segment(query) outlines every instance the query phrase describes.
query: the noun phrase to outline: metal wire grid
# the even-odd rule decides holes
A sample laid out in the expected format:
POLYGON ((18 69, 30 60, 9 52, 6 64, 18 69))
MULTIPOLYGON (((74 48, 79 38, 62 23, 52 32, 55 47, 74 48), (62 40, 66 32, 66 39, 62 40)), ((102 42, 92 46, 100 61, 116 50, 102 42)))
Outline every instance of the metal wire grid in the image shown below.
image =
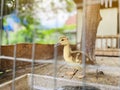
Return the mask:
MULTIPOLYGON (((33 74, 34 74, 34 62, 35 60, 34 60, 34 57, 35 55, 34 55, 34 52, 35 52, 35 43, 34 43, 34 39, 35 39, 35 29, 33 35, 34 35, 34 37, 33 36, 32 57, 31 57, 32 59, 31 59, 31 73, 32 73, 32 77, 31 77, 31 88, 30 89, 32 90, 35 89, 33 88, 34 82, 33 81, 34 81, 34 77, 33 74)), ((12 58, 13 59, 13 81, 12 81, 12 90, 15 90, 15 78, 16 78, 16 49, 18 49, 16 48, 16 45, 14 45, 14 58, 12 58)), ((58 83, 56 82, 56 72, 57 72, 57 47, 56 46, 54 51, 54 90, 56 89, 56 83, 58 83)), ((3 17, 3 15, 2 15, 3 13, 2 13, 3 12, 2 10, 3 10, 4 0, 2 0, 2 3, 1 3, 2 5, 1 5, 1 17, 3 17)), ((18 3, 20 2, 18 0, 16 0, 16 10, 17 10, 19 4, 18 3)), ((2 28, 1 28, 1 32, 2 32, 2 28)), ((2 37, 0 41, 2 41, 2 37)), ((1 36, 2 36, 2 33, 1 33, 1 36)), ((0 46, 2 45, 2 42, 0 46)), ((45 62, 45 63, 48 63, 48 62, 45 62)), ((56 24, 57 25, 57 23, 56 24)), ((10 59, 9 57, 8 57, 10 59)), ((2 21, 2 20, 1 20, 2 21)), ((1 22, 2 23, 2 22, 1 22)), ((2 25, 2 24, 1 24, 2 25)), ((1 26, 2 27, 2 26, 1 26)), ((27 61, 27 60, 26 60, 27 61)))
MULTIPOLYGON (((2 26, 3 20, 2 22, 3 12, 3 6, 4 0, 2 0, 1 3, 0 12, 1 10, 0 14, 0 18, 1 16, 0 21, 0 57, 1 55, 1 51, 2 39, 2 26)), ((1 63, 1 58, 0 60, 0 65, 1 63)))
MULTIPOLYGON (((34 64, 35 62, 40 63, 53 63, 54 65, 54 90, 56 90, 57 86, 56 88, 57 82, 56 83, 57 76, 56 78, 57 69, 57 65, 58 63, 62 63, 63 62, 58 62, 57 59, 57 47, 54 47, 54 60, 47 61, 43 60, 44 61, 40 60, 41 61, 37 60, 36 62, 34 53, 35 51, 35 41, 34 43, 35 35, 35 31, 34 29, 33 36, 34 34, 33 38, 32 55, 31 59, 27 59, 29 60, 21 58, 16 58, 16 44, 14 47, 14 57, 7 57, 1 56, 1 47, 2 43, 2 39, 0 36, 0 54, 1 58, 0 56, 0 60, 2 58, 7 58, 12 60, 12 58, 14 63, 13 66, 13 77, 12 90, 15 90, 15 85, 16 71, 16 60, 24 61, 27 62, 25 61, 31 62, 31 75, 32 73, 31 82, 31 90, 33 90, 34 82, 33 83, 34 79, 34 75, 33 77, 34 71, 34 64)), ((83 0, 83 27, 84 31, 85 31, 85 28, 86 28, 85 26, 86 22, 85 21, 86 17, 85 19, 86 4, 86 0, 83 0)), ((85 66, 86 68, 85 61, 85 57, 84 55, 82 59, 83 63, 83 72, 84 70, 83 74, 85 75, 86 74, 86 70, 85 66)), ((83 31, 83 34, 84 38, 82 40, 83 43, 82 46, 83 51, 85 51, 85 32, 84 33, 83 31)), ((3 10, 4 0, 2 0, 1 5, 1 16, 3 19, 3 12, 2 14, 3 10)), ((83 78, 83 82, 82 83, 84 87, 86 85, 85 78, 83 78)), ((16 0, 16 5, 18 8, 19 2, 19 0, 16 0)), ((2 27, 1 29, 0 31, 0 35, 1 37, 2 35, 2 27)), ((119 11, 120 9, 120 0, 119 2, 119 11)), ((120 23, 120 19, 119 17, 119 21, 120 23)), ((1 23, 2 23, 2 20, 1 18, 1 23)), ((2 24, 1 24, 1 28, 2 26, 2 24)), ((95 68, 94 65, 93 68, 95 68)), ((105 68, 104 66, 103 70, 105 68)), ((111 67, 107 68, 110 69, 110 68, 111 67)), ((82 89, 85 90, 85 88, 82 89)), ((119 72, 119 67, 118 70, 119 72)), ((17 11, 17 8, 16 9, 17 11)))

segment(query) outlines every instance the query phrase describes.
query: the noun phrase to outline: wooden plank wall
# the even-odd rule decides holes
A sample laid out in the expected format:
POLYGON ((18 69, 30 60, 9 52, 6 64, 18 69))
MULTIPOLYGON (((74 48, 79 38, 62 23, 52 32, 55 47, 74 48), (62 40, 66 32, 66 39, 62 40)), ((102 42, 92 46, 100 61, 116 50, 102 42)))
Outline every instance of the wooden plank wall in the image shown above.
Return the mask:
MULTIPOLYGON (((54 45, 44 44, 35 44, 35 60, 42 60, 40 59, 44 60, 51 59, 54 57, 54 45)), ((32 57, 32 46, 34 45, 27 43, 23 43, 21 44, 17 44, 17 48, 16 55, 17 58, 26 58, 31 59, 32 57)), ((1 52, 2 56, 8 56, 13 57, 14 55, 14 45, 9 45, 5 46, 1 46, 1 52)), ((4 59, 0 60, 0 68, 2 69, 6 69, 4 70, 8 69, 12 69, 13 65, 13 61, 11 60, 7 60, 4 59)), ((22 67, 31 66, 31 63, 27 62, 19 61, 17 61, 16 64, 17 67, 22 67)), ((58 56, 61 56, 63 53, 63 46, 59 46, 58 49, 58 56)), ((71 45, 73 50, 77 49, 76 48, 76 45, 71 45)))
MULTIPOLYGON (((54 50, 54 45, 47 45, 39 44, 35 44, 35 58, 36 60, 45 59, 45 60, 53 58, 54 50)), ((32 44, 24 43, 20 44, 17 44, 17 48, 16 55, 17 58, 26 58, 31 59, 32 57, 32 44)), ((9 45, 7 46, 2 46, 1 49, 1 54, 4 56, 8 56, 13 57, 14 55, 14 45, 9 45)), ((12 68, 13 64, 13 61, 9 60, 2 59, 1 62, 1 68, 3 69, 12 68)), ((20 66, 24 67, 28 65, 31 65, 31 63, 19 61, 17 61, 16 64, 16 66, 20 66)), ((58 50, 59 54, 57 55, 62 55, 62 48, 64 47, 59 47, 58 50)))

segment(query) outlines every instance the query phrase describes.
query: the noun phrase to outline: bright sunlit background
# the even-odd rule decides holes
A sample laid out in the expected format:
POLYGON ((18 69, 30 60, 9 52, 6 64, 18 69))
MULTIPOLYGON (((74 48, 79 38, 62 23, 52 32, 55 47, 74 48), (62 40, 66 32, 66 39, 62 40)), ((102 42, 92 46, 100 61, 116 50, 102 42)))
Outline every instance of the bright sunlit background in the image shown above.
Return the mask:
MULTIPOLYGON (((18 9, 15 10, 8 15, 7 14, 4 18, 3 25, 3 30, 5 31, 3 37, 3 44, 7 44, 22 43, 26 42, 30 43, 33 42, 33 35, 34 29, 36 33, 35 40, 36 43, 49 44, 54 44, 57 40, 59 38, 55 38, 61 36, 61 35, 65 35, 65 33, 63 32, 70 30, 75 30, 76 26, 76 24, 67 24, 67 21, 69 21, 70 17, 75 15, 76 13, 76 8, 75 3, 71 0, 34 0, 34 3, 30 4, 21 4, 19 3, 18 9)), ((9 2, 5 5, 9 8, 14 7, 13 2, 9 2)), ((70 36, 70 34, 67 35, 70 36)), ((74 40, 73 43, 75 43, 74 40)))

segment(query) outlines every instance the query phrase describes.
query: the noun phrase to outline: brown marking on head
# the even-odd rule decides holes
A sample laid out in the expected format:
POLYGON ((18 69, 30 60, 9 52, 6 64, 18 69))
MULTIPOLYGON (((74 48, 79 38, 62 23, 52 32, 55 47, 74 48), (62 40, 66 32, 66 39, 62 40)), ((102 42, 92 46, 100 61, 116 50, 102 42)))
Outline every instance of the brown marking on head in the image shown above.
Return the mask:
POLYGON ((68 45, 69 43, 69 41, 67 37, 65 36, 63 36, 59 38, 59 42, 57 43, 60 43, 62 45, 68 45))

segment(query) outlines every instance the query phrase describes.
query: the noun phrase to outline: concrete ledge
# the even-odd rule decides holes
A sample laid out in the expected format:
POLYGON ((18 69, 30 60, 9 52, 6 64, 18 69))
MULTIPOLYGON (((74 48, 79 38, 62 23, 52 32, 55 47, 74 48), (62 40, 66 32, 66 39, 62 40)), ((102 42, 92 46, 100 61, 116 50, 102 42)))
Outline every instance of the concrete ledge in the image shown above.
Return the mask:
MULTIPOLYGON (((31 82, 31 80, 33 80, 32 85, 33 83, 33 87, 34 89, 32 90, 54 90, 54 88, 59 88, 66 86, 75 86, 73 87, 77 86, 75 87, 82 86, 83 84, 83 82, 76 80, 71 80, 60 78, 55 78, 50 76, 40 75, 30 74, 26 74, 28 75, 23 75, 15 79, 15 90, 30 90, 31 82)), ((93 83, 86 83, 86 86, 90 86, 99 88, 101 90, 120 90, 120 87, 112 86, 108 85, 104 85, 93 83)), ((0 90, 12 90, 12 80, 10 81, 0 85, 0 90)), ((56 89, 58 90, 60 89, 56 89)))

